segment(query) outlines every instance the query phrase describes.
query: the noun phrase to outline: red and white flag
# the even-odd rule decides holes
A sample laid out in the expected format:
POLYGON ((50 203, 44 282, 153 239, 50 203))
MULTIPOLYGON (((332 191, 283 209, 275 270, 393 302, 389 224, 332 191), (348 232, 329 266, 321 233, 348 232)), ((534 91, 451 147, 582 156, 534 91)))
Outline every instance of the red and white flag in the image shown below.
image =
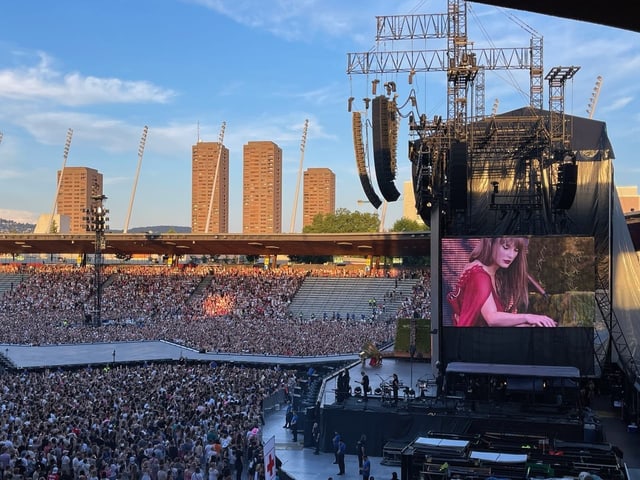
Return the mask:
POLYGON ((265 442, 263 448, 263 453, 265 473, 265 480, 274 480, 276 477, 276 457, 275 440, 275 436, 273 436, 265 442))

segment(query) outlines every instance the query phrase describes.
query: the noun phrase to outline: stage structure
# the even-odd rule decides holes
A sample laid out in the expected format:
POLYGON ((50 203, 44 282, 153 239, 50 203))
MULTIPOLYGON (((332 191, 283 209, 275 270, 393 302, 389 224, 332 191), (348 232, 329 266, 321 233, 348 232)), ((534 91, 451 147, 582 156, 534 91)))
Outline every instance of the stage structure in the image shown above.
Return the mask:
POLYGON ((108 215, 109 210, 104 207, 104 203, 107 197, 101 193, 96 185, 93 185, 94 191, 91 197, 91 206, 85 210, 86 217, 82 217, 86 223, 86 230, 95 233, 94 269, 93 290, 94 306, 92 311, 91 324, 97 327, 102 327, 102 321, 101 314, 102 308, 102 299, 103 283, 102 279, 103 253, 106 248, 105 232, 109 229, 108 223, 109 219, 108 215))
MULTIPOLYGON (((348 53, 347 73, 387 78, 384 92, 377 92, 378 77, 371 81, 373 135, 383 143, 375 146, 377 183, 385 200, 394 200, 395 155, 390 151, 397 117, 407 119, 409 132, 408 148, 417 212, 431 229, 432 322, 439 321, 432 337, 432 362, 456 362, 575 367, 583 377, 600 377, 610 363, 617 363, 625 373, 629 395, 625 401, 630 412, 638 416, 640 313, 640 289, 637 259, 613 184, 613 151, 603 122, 564 114, 565 85, 578 74, 580 66, 557 66, 544 73, 542 37, 531 28, 529 45, 518 48, 475 48, 467 33, 467 3, 462 0, 449 0, 447 13, 376 17, 376 48, 364 53, 348 53), (555 307, 555 313, 563 312, 557 329, 490 327, 459 328, 451 322, 445 305, 447 290, 451 287, 450 268, 443 250, 452 246, 451 242, 462 242, 453 256, 467 258, 475 240, 499 236, 520 236, 528 238, 541 276, 531 275, 530 304, 541 310, 555 307), (529 106, 499 115, 484 115, 485 74, 492 70, 526 69, 529 74, 529 106), (416 75, 431 72, 447 72, 447 113, 428 118, 415 95, 416 75), (416 43, 446 39, 447 47, 440 50, 414 50, 416 43), (548 88, 548 109, 542 109, 545 80, 548 88), (396 49, 405 42, 412 50, 396 49), (572 265, 582 273, 574 278, 572 265), (504 349, 508 344, 526 347, 504 349), (553 285, 552 277, 565 280, 553 285), (563 244, 564 250, 553 250, 563 244), (395 106, 395 114, 387 113, 395 106)), ((364 98, 364 110, 351 113, 359 118, 368 116, 371 98, 364 98)))

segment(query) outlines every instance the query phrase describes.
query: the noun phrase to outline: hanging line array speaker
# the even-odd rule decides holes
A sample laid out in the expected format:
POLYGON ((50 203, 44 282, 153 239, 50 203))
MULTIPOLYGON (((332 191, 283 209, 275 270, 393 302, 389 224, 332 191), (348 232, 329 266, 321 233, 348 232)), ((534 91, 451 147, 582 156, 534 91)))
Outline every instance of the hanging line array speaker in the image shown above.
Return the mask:
POLYGON ((358 173, 363 190, 368 200, 373 207, 377 209, 382 203, 382 201, 376 193, 369 177, 366 166, 364 146, 362 136, 362 129, 361 112, 352 112, 352 124, 354 147, 358 173))
POLYGON ((396 176, 397 162, 396 160, 398 124, 397 126, 395 103, 391 102, 384 96, 376 96, 372 102, 372 123, 373 137, 374 159, 376 177, 379 189, 384 199, 391 202, 396 200, 400 197, 400 193, 397 189, 394 182, 396 176))
POLYGON ((431 218, 431 212, 434 201, 434 194, 432 182, 433 168, 431 152, 427 150, 423 151, 421 140, 409 141, 409 156, 412 166, 412 182, 414 194, 416 211, 426 225, 430 226, 431 218))

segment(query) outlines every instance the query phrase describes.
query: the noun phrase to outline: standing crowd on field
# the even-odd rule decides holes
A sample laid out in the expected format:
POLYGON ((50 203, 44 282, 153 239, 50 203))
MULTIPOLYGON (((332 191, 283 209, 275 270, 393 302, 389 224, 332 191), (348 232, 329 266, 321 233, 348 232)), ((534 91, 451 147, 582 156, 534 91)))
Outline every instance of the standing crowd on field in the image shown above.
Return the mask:
POLYGON ((219 480, 264 478, 262 454, 263 400, 283 390, 296 376, 296 371, 277 368, 252 368, 229 364, 216 365, 178 363, 57 371, 26 371, 1 374, 0 425, 0 480, 219 480))

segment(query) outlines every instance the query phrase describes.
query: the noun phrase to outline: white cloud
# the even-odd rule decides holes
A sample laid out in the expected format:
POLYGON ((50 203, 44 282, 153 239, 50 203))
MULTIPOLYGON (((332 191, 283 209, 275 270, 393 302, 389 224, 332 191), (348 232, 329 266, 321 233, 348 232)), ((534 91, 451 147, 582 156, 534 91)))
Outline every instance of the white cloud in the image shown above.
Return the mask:
POLYGON ((257 2, 253 0, 189 0, 195 4, 200 5, 250 28, 267 31, 278 37, 291 41, 304 41, 317 36, 340 37, 344 36, 359 37, 364 25, 371 31, 371 35, 375 35, 375 14, 368 15, 365 13, 377 11, 389 14, 389 9, 395 10, 394 6, 379 0, 363 2, 359 1, 327 0, 275 0, 267 2, 257 2))
POLYGON ((164 89, 146 81, 131 81, 114 78, 102 78, 91 76, 85 76, 76 72, 64 74, 52 68, 51 59, 47 54, 40 52, 38 55, 40 60, 35 67, 24 67, 13 69, 7 68, 0 70, 0 98, 23 101, 29 100, 34 101, 49 100, 65 106, 76 106, 101 103, 105 104, 118 103, 166 103, 177 94, 169 89, 164 89))
POLYGON ((622 109, 626 107, 633 102, 634 98, 632 97, 621 97, 623 98, 618 98, 613 102, 604 106, 603 111, 610 112, 617 111, 622 109))

